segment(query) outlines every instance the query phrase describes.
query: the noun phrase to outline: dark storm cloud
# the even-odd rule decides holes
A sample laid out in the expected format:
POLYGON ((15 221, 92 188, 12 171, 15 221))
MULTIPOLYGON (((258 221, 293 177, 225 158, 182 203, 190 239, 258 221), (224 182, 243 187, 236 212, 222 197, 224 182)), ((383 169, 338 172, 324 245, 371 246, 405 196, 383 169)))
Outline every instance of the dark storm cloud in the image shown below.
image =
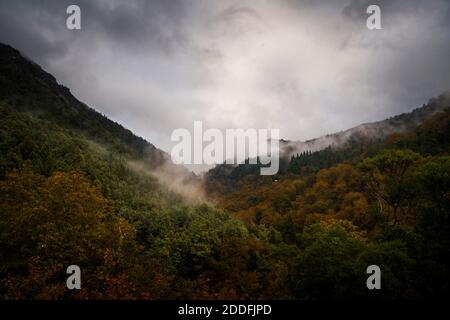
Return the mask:
MULTIPOLYGON (((437 84, 445 84, 442 89, 450 84, 450 59, 444 58, 450 54, 450 2, 446 0, 421 1, 417 0, 399 0, 395 1, 383 0, 351 0, 349 4, 343 8, 342 13, 345 18, 352 22, 354 28, 358 28, 358 24, 367 19, 366 8, 370 5, 374 4, 380 7, 382 14, 382 24, 387 34, 384 41, 362 42, 352 43, 361 48, 372 48, 379 51, 383 50, 390 53, 385 55, 386 59, 382 63, 386 65, 389 75, 385 75, 387 82, 380 89, 389 93, 394 100, 402 101, 402 105, 398 104, 394 112, 400 112, 405 111, 405 106, 414 106, 431 92, 436 92, 437 84), (424 27, 416 28, 413 24, 420 25, 425 22, 424 27), (398 26, 402 26, 401 30, 398 26)), ((364 29, 365 34, 370 32, 364 29)))
MULTIPOLYGON (((398 9, 403 13, 409 9, 405 2, 401 0, 396 1, 382 0, 351 0, 349 4, 345 6, 342 10, 342 14, 347 18, 353 20, 361 20, 365 21, 367 18, 366 10, 369 5, 378 5, 382 11, 386 13, 385 16, 391 16, 396 13, 398 13, 398 9)), ((414 2, 414 0, 408 2, 410 3, 414 2)))
POLYGON ((417 0, 350 0, 348 5, 345 6, 342 10, 343 16, 352 21, 358 23, 367 19, 366 8, 371 5, 378 5, 383 13, 383 24, 385 28, 388 28, 395 23, 404 16, 424 13, 431 10, 439 12, 435 17, 437 25, 441 25, 449 27, 450 7, 448 0, 433 0, 429 1, 417 0))
POLYGON ((168 149, 171 131, 178 127, 191 128, 193 120, 203 120, 208 127, 280 128, 282 137, 290 139, 307 139, 348 128, 363 122, 378 120, 419 106, 429 98, 450 88, 450 0, 350 0, 344 1, 284 0, 277 1, 261 0, 226 1, 212 0, 40 0, 0 0, 0 41, 10 44, 41 65, 72 90, 77 97, 161 147, 168 149), (65 28, 66 8, 71 4, 80 5, 82 13, 82 31, 70 31, 65 28), (371 31, 366 28, 366 9, 372 3, 381 7, 382 30, 371 31))
POLYGON ((55 1, 47 0, 36 1, 12 0, 1 0, 0 5, 0 39, 5 42, 10 43, 29 53, 38 60, 43 61, 62 57, 67 53, 75 38, 72 32, 65 29, 66 9, 70 4, 78 4, 82 9, 82 18, 83 32, 80 32, 79 37, 85 38, 87 43, 106 41, 133 51, 138 50, 150 49, 167 53, 186 43, 186 38, 182 30, 182 25, 185 21, 184 16, 187 11, 185 7, 186 1, 177 0, 165 1, 147 1, 143 0, 135 1, 100 1, 80 0, 76 1, 68 0, 55 1))
MULTIPOLYGON (((50 6, 49 10, 44 9, 37 6, 38 1, 33 2, 29 1, 28 2, 8 0, 0 1, 0 39, 1 41, 15 46, 39 61, 56 58, 66 54, 68 48, 60 41, 48 38, 43 34, 35 31, 42 26, 44 21, 53 21, 54 17, 51 13, 50 6)), ((47 8, 47 2, 38 2, 47 8)), ((59 19, 63 22, 65 20, 59 19)))
POLYGON ((143 43, 146 42, 155 50, 161 50, 167 53, 184 44, 187 40, 182 30, 182 24, 186 22, 184 15, 186 11, 185 4, 187 2, 178 0, 172 1, 146 1, 142 0, 135 2, 124 2, 107 9, 98 5, 87 11, 88 13, 87 19, 93 22, 91 26, 94 32, 100 33, 111 41, 128 46, 134 49, 139 48, 144 48, 143 43))

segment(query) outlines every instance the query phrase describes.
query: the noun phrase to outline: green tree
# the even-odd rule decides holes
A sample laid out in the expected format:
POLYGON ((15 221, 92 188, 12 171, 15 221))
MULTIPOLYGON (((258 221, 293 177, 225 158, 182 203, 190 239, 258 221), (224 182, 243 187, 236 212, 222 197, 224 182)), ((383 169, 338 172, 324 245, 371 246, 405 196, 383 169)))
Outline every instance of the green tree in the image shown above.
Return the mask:
POLYGON ((412 202, 416 199, 417 191, 414 182, 412 178, 410 169, 422 156, 410 150, 384 150, 373 157, 364 160, 361 167, 367 173, 368 191, 379 204, 380 212, 386 215, 388 221, 397 224, 403 219, 405 223, 411 216, 410 210, 412 206, 412 202), (400 211, 403 206, 403 212, 400 211))

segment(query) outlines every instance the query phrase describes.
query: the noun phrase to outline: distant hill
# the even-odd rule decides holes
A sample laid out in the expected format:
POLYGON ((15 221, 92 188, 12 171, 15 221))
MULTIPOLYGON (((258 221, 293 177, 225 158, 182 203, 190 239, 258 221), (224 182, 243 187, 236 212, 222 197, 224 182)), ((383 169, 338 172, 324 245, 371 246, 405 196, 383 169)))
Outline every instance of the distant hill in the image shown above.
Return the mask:
POLYGON ((300 175, 310 175, 318 170, 327 168, 346 161, 355 161, 374 154, 384 148, 398 147, 411 149, 426 155, 440 154, 448 151, 449 147, 450 126, 449 122, 450 104, 450 92, 448 91, 435 98, 430 99, 428 103, 408 113, 401 114, 385 120, 361 125, 347 130, 303 142, 297 141, 280 140, 280 169, 278 175, 270 177, 263 177, 259 175, 259 165, 251 165, 247 163, 237 165, 221 164, 206 172, 205 184, 209 194, 227 194, 239 187, 241 181, 249 180, 254 185, 264 184, 272 180, 289 174, 300 175))
POLYGON ((406 132, 412 130, 435 113, 450 108, 450 90, 437 97, 431 99, 428 103, 410 112, 401 114, 381 121, 362 124, 344 131, 327 135, 317 138, 305 141, 298 141, 280 140, 280 144, 281 154, 285 156, 289 156, 307 151, 317 151, 322 150, 328 147, 336 148, 340 148, 353 145, 373 143, 380 141, 392 134, 406 132))

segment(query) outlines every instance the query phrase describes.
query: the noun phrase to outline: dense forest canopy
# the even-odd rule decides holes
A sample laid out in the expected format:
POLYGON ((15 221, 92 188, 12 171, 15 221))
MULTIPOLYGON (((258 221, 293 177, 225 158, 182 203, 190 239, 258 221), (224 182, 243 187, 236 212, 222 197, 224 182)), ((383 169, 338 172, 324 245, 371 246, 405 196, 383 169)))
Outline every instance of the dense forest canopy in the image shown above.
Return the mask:
POLYGON ((206 200, 192 202, 168 187, 151 172, 167 162, 167 154, 77 100, 51 76, 11 47, 0 44, 0 214, 0 297, 4 299, 181 299, 258 299, 429 298, 449 296, 450 172, 450 93, 445 93, 411 114, 401 115, 387 121, 412 124, 403 130, 378 139, 349 139, 347 143, 314 152, 308 150, 286 155, 277 176, 260 176, 258 168, 247 164, 236 166, 220 165, 208 172, 203 181, 206 200), (65 285, 65 267, 75 263, 83 269, 83 290, 68 291, 65 285), (366 285, 366 267, 375 264, 383 270, 383 290, 367 290, 366 285), (150 173, 146 174, 129 164, 138 161, 147 165, 150 173), (413 121, 411 117, 420 117, 420 121, 413 121))

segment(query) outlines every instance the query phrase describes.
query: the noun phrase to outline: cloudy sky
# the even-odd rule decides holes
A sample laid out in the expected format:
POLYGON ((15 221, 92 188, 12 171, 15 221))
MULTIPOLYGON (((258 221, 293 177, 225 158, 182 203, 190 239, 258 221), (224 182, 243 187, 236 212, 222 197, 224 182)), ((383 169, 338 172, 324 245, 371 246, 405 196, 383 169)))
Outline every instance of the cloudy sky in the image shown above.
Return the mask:
POLYGON ((0 0, 0 41, 14 46, 51 73, 78 98, 163 149, 170 150, 170 135, 175 128, 193 128, 193 120, 203 120, 206 127, 225 128, 279 128, 281 138, 304 140, 345 129, 364 122, 379 120, 418 107, 430 98, 450 88, 450 0, 401 0, 397 1, 355 0, 340 1, 286 0, 238 0, 122 0, 68 0, 41 1, 0 0), (71 3, 81 7, 82 28, 79 32, 66 30, 66 9, 71 3), (366 25, 366 9, 372 3, 381 7, 382 30, 367 30, 366 25))

